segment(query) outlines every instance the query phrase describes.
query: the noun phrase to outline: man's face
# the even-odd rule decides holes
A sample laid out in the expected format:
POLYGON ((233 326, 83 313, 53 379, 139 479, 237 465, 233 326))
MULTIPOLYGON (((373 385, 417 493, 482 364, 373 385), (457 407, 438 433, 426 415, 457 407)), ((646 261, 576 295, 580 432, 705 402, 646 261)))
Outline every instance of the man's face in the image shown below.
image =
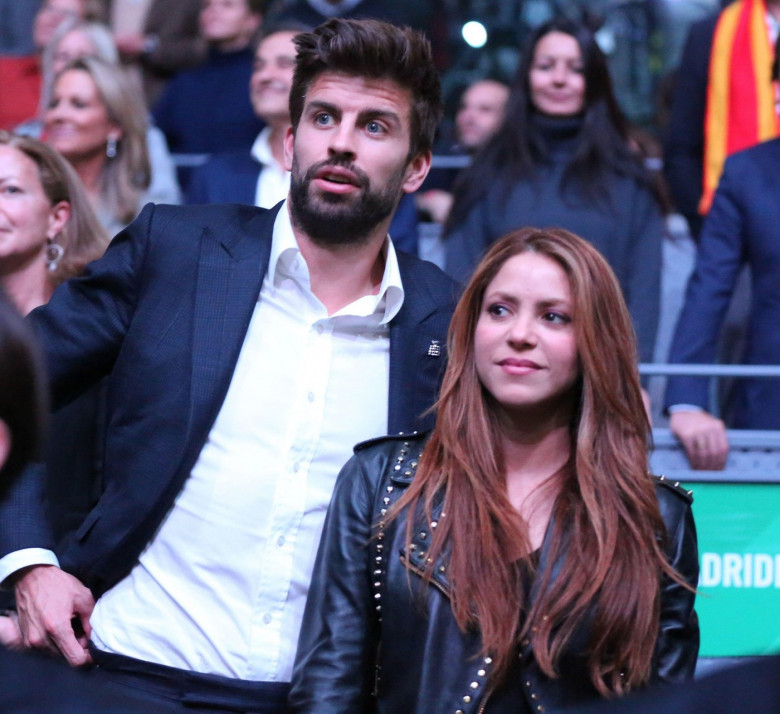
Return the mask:
POLYGON ((251 12, 247 0, 203 0, 200 15, 200 27, 203 38, 208 42, 227 49, 238 49, 246 45, 259 26, 260 16, 251 12))
POLYGON ((459 143, 469 152, 474 152, 483 146, 499 128, 504 118, 506 104, 508 96, 508 87, 498 82, 486 80, 477 82, 466 89, 461 98, 460 106, 456 116, 456 130, 459 143))
POLYGON ((409 160, 411 95, 392 80, 355 77, 333 72, 325 72, 317 77, 310 85, 296 132, 288 131, 285 143, 285 159, 292 172, 290 198, 293 223, 302 229, 314 242, 332 245, 363 242, 385 219, 388 224, 402 193, 416 191, 430 168, 430 154, 421 154, 409 160))
POLYGON ((292 41, 296 33, 292 32, 278 32, 270 35, 263 39, 256 51, 253 73, 250 82, 250 96, 255 113, 267 123, 276 122, 289 122, 289 95, 294 72, 296 51, 292 41))

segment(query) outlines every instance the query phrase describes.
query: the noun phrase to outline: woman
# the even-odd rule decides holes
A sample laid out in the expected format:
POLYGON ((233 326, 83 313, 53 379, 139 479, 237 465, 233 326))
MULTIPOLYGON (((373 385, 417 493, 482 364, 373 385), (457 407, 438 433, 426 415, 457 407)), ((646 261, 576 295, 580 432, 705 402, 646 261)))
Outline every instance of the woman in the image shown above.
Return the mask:
MULTIPOLYGON (((108 238, 90 205, 83 188, 73 168, 49 146, 37 140, 0 131, 0 287, 17 309, 24 315, 47 302, 57 284, 82 272, 88 262, 101 256, 108 243, 108 238)), ((102 390, 95 388, 54 415, 45 456, 47 469, 49 514, 53 537, 59 541, 75 529, 92 506, 99 475, 99 456, 102 390)), ((0 617, 0 643, 7 645, 19 644, 19 632, 13 618, 0 617)), ((0 607, 10 604, 7 593, 0 607)))
POLYGON ((613 273, 591 244, 563 230, 522 229, 496 242, 478 267, 456 309, 449 334, 449 359, 433 434, 390 437, 360 445, 337 482, 318 556, 300 639, 290 702, 294 712, 370 712, 398 713, 549 712, 634 690, 656 681, 678 681, 692 677, 698 648, 698 627, 693 605, 698 572, 696 541, 688 493, 647 473, 648 424, 641 397, 631 323, 613 273))
POLYGON ((0 131, 0 285, 24 315, 48 301, 55 287, 66 279, 80 273, 88 262, 101 256, 108 243, 108 238, 91 208, 79 180, 71 166, 51 148, 36 140, 0 131))
POLYGON ((120 68, 97 58, 85 56, 68 63, 55 77, 50 104, 44 118, 44 139, 73 165, 101 221, 110 234, 117 232, 134 219, 142 206, 150 181, 150 166, 146 140, 147 116, 139 89, 120 68))
POLYGON ((460 176, 454 190, 454 205, 445 228, 445 270, 465 283, 485 249, 500 236, 522 225, 560 226, 590 240, 607 259, 620 281, 636 329, 641 360, 651 362, 658 318, 661 253, 664 226, 659 203, 653 192, 651 181, 631 147, 624 121, 614 97, 606 61, 591 32, 568 20, 552 20, 534 32, 525 49, 511 91, 504 122, 498 132, 460 176))
MULTIPOLYGON (((119 53, 111 33, 105 25, 97 22, 87 22, 74 18, 64 22, 54 33, 42 56, 43 76, 39 117, 25 122, 16 128, 15 132, 37 138, 41 137, 43 130, 43 118, 50 103, 55 76, 70 62, 85 56, 98 57, 113 65, 119 66, 119 53)), ((181 198, 174 165, 163 134, 158 128, 149 125, 146 136, 151 172, 151 182, 143 200, 152 202, 178 204, 181 198)))

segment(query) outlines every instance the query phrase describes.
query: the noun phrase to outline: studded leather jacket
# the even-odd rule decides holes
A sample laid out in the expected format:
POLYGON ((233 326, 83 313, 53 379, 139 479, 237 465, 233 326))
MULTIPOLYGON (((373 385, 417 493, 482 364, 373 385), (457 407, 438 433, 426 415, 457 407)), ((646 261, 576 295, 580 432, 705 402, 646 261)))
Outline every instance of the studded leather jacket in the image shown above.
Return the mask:
MULTIPOLYGON (((599 698, 586 671, 587 625, 574 634, 560 660, 560 679, 550 679, 541 672, 527 643, 522 643, 510 686, 497 691, 489 679, 491 660, 480 656, 480 637, 478 631, 460 632, 451 611, 445 559, 435 563, 433 580, 427 587, 419 576, 424 567, 427 547, 441 507, 434 509, 432 521, 415 526, 414 538, 407 552, 405 514, 384 527, 382 517, 411 481, 426 437, 414 434, 363 442, 343 469, 335 489, 316 562, 298 648, 290 701, 294 713, 329 714, 478 714, 503 711, 557 712, 599 698), (505 705, 514 696, 514 707, 505 705)), ((677 682, 692 678, 698 653, 699 633, 693 593, 669 579, 662 584, 661 614, 653 677, 654 681, 677 682)), ((663 479, 656 479, 656 490, 667 533, 666 545, 669 561, 690 584, 696 586, 698 575, 697 546, 689 493, 663 479)), ((547 567, 548 537, 540 552, 539 571, 547 567)))

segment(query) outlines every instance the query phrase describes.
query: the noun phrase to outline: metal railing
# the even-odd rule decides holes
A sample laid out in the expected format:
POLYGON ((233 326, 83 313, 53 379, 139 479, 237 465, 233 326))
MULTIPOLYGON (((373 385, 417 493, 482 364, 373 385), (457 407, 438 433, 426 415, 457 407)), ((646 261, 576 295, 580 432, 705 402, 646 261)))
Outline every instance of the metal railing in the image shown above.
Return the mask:
MULTIPOLYGON (((653 449, 650 461, 652 471, 680 481, 693 482, 780 483, 780 431, 764 430, 727 430, 730 451, 725 469, 721 471, 703 471, 691 469, 682 446, 668 428, 654 428, 653 433, 653 449)), ((737 365, 642 363, 638 369, 643 376, 678 376, 764 378, 780 378, 780 365, 737 365)))

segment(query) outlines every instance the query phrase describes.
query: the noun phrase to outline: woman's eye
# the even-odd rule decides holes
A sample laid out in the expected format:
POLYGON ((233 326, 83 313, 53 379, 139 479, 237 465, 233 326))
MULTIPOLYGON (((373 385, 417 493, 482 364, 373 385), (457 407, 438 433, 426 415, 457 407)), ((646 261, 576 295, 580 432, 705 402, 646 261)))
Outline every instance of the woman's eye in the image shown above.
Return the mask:
POLYGON ((507 307, 501 304, 493 304, 488 306, 487 311, 489 314, 498 317, 502 317, 508 314, 508 310, 507 307))
POLYGON ((543 320, 557 324, 567 324, 571 322, 571 318, 567 315, 563 313, 553 311, 549 311, 543 314, 543 320))
POLYGON ((14 185, 9 185, 11 184, 0 187, 0 192, 7 194, 15 194, 22 193, 21 187, 14 185))

